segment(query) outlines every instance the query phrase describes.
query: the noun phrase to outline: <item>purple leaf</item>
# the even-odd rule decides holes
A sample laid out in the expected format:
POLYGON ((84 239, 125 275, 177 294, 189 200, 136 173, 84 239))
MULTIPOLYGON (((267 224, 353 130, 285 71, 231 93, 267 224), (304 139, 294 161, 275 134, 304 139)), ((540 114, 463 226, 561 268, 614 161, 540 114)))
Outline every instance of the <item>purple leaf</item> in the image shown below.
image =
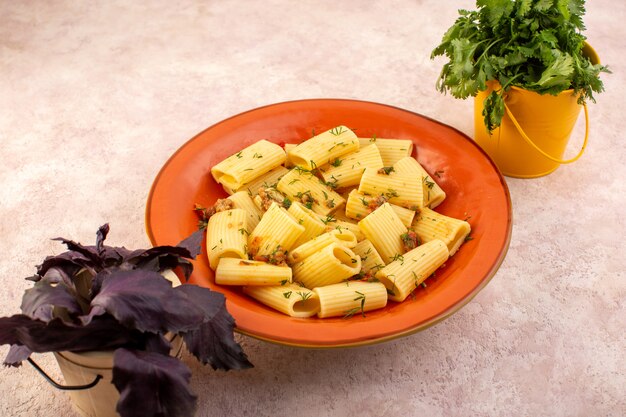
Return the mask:
POLYGON ((96 245, 96 250, 100 257, 102 257, 104 253, 104 246, 103 244, 110 229, 108 223, 103 225, 99 228, 97 232, 96 245))
POLYGON ((31 289, 27 289, 24 293, 21 306, 22 312, 32 318, 38 319, 47 322, 53 318, 53 311, 54 307, 60 307, 64 308, 71 314, 78 314, 82 312, 80 306, 73 295, 64 284, 53 285, 48 280, 42 280, 34 284, 31 289))
POLYGON ((85 326, 74 326, 64 323, 61 319, 55 318, 47 323, 40 320, 33 319, 25 315, 20 314, 9 317, 0 317, 0 344, 21 345, 25 346, 33 352, 49 352, 69 350, 76 351, 102 350, 124 346, 143 346, 144 338, 141 333, 127 328, 121 325, 110 316, 97 317, 85 326))
POLYGON ((187 284, 175 288, 176 292, 184 292, 199 306, 204 310, 204 320, 200 326, 182 333, 188 350, 199 360, 204 364, 210 364, 213 369, 221 369, 225 370, 236 369, 245 369, 253 367, 241 347, 234 339, 233 333, 235 321, 226 308, 223 294, 211 291, 206 288, 187 284))
POLYGON ((4 362, 5 366, 17 367, 21 366, 21 362, 25 360, 30 356, 32 352, 28 347, 21 345, 11 345, 10 349, 4 362))
POLYGON ((188 237, 179 243, 176 247, 181 247, 187 249, 191 255, 190 258, 194 258, 201 253, 202 247, 202 243, 204 236, 204 230, 197 230, 188 237))
POLYGON ((47 257, 42 264, 37 267, 37 274, 42 277, 45 275, 50 268, 56 268, 65 271, 68 275, 73 276, 81 269, 85 269, 94 276, 96 273, 96 264, 90 259, 78 252, 72 251, 68 251, 58 255, 47 257))
POLYGON ((152 417, 187 417, 195 414, 196 406, 196 396, 189 390, 189 384, 191 373, 187 366, 177 359, 169 356, 151 352, 137 351, 121 348, 115 351, 112 383, 115 385, 120 394, 116 409, 122 417, 133 417, 137 416, 152 417))
POLYGON ((198 306, 183 292, 174 291, 170 282, 156 272, 140 270, 116 271, 104 279, 99 293, 92 299, 91 306, 97 313, 90 313, 89 317, 99 314, 104 310, 114 317, 123 325, 143 332, 164 333, 170 331, 176 333, 197 327, 203 320, 204 315, 202 309, 198 306))

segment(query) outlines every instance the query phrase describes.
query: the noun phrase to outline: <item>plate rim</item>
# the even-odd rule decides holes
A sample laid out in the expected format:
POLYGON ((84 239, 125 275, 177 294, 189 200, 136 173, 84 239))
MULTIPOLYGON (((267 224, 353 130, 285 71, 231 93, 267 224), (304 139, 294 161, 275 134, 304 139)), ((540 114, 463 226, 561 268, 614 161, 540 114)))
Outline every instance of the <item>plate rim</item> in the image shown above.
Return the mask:
POLYGON ((496 173, 505 195, 507 217, 506 234, 505 240, 493 264, 483 280, 469 293, 441 312, 430 319, 405 330, 392 334, 344 343, 302 343, 270 338, 240 328, 235 325, 235 332, 261 340, 279 345, 304 348, 323 349, 345 348, 372 345, 398 339, 424 330, 448 318, 470 302, 493 278, 498 271, 504 260, 509 249, 512 236, 513 214, 511 197, 507 182, 495 163, 483 149, 468 135, 456 128, 431 117, 396 106, 373 101, 344 98, 308 98, 290 100, 272 103, 246 110, 223 119, 216 122, 196 134, 182 144, 172 153, 159 170, 152 183, 147 197, 144 218, 145 231, 152 245, 156 245, 156 240, 149 221, 154 193, 159 180, 172 161, 192 142, 209 130, 249 113, 272 107, 287 105, 291 103, 322 102, 330 102, 357 103, 375 105, 400 111, 424 119, 453 131, 473 146, 480 153, 484 156, 496 173))

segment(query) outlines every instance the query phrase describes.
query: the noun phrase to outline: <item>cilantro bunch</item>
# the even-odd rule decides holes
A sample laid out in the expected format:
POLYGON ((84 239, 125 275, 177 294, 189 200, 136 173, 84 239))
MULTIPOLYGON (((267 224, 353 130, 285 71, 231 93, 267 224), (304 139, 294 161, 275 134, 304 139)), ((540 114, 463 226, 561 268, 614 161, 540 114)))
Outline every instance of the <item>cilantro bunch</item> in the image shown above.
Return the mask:
POLYGON ((490 132, 500 125, 504 112, 504 94, 512 85, 541 94, 557 95, 565 90, 573 89, 581 105, 588 99, 595 102, 593 93, 605 90, 599 76, 600 72, 610 72, 606 66, 592 64, 589 59, 582 54, 585 38, 583 31, 584 0, 477 0, 475 11, 459 10, 459 17, 444 35, 440 44, 432 51, 431 58, 445 55, 449 60, 443 67, 436 85, 438 90, 444 93, 448 91, 456 98, 465 99, 487 89, 487 81, 498 81, 501 87, 495 90, 485 99, 483 113, 485 125, 490 132))

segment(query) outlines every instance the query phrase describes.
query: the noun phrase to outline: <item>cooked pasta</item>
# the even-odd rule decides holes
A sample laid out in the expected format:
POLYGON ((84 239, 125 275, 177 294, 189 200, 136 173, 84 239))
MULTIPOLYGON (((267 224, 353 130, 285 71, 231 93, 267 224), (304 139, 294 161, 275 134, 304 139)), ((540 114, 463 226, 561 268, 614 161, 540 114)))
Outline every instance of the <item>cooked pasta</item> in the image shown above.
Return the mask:
POLYGON ((365 312, 386 307, 387 301, 387 292, 385 286, 379 282, 372 282, 348 281, 347 282, 317 287, 313 290, 318 296, 320 308, 318 313, 318 317, 323 318, 337 316, 350 317, 356 315, 360 315, 365 316, 365 312))
POLYGON ((246 251, 248 231, 248 213, 241 209, 233 209, 216 213, 208 220, 206 243, 208 257, 211 269, 215 270, 218 265, 220 258, 227 257, 236 257, 242 259, 247 259, 247 251, 246 251))
POLYGON ((297 284, 296 283, 276 286, 248 286, 243 288, 244 293, 266 305, 292 317, 303 318, 311 317, 318 313, 319 309, 319 300, 316 293, 308 289, 297 284))
POLYGON ((442 240, 447 246, 451 256, 455 254, 470 233, 472 228, 468 222, 443 215, 427 208, 422 208, 411 227, 424 243, 436 239, 442 240))
POLYGON ((249 251, 259 256, 269 255, 278 251, 290 250, 298 238, 305 230, 286 210, 275 203, 273 203, 264 215, 258 225, 250 234, 248 241, 248 247, 249 251))
POLYGON ((292 247, 296 248, 305 243, 325 232, 326 226, 313 211, 309 210, 300 203, 296 202, 292 202, 287 212, 300 224, 304 227, 304 231, 294 243, 292 247))
POLYGON ((437 183, 419 163, 417 160, 411 157, 405 157, 396 162, 393 166, 396 171, 401 173, 405 173, 421 178, 423 200, 421 206, 424 207, 428 207, 432 209, 439 205, 445 199, 446 195, 445 193, 437 183))
POLYGON ((360 274, 364 276, 369 275, 373 277, 377 271, 385 266, 385 263, 378 253, 376 249, 369 240, 365 239, 357 244, 353 249, 353 252, 361 257, 361 269, 360 274))
MULTIPOLYGON (((353 189, 348 196, 345 210, 346 216, 352 219, 361 220, 367 216, 381 204, 386 201, 387 198, 379 196, 377 197, 360 193, 355 189, 353 189)), ((411 225, 415 215, 415 211, 391 203, 391 206, 405 226, 408 227, 411 225)))
POLYGON ((407 296, 445 262, 449 256, 449 252, 445 243, 440 240, 436 239, 421 245, 399 257, 377 272, 375 276, 384 284, 388 291, 389 297, 391 300, 400 302, 405 300, 407 296))
POLYGON ((213 167, 211 172, 215 180, 224 186, 232 190, 237 190, 243 185, 253 180, 284 163, 286 158, 286 154, 282 147, 266 140, 260 140, 237 153, 227 158, 213 167))
POLYGON ((262 212, 250 197, 248 193, 244 191, 240 191, 235 193, 226 199, 233 201, 234 208, 241 209, 247 212, 248 216, 248 227, 251 231, 257 226, 262 216, 262 212))
POLYGON ((229 195, 230 205, 219 203, 202 211, 201 223, 207 223, 206 246, 210 266, 215 272, 215 284, 241 286, 244 293, 270 308, 296 318, 365 316, 368 311, 386 307, 388 300, 401 302, 458 250, 470 233, 470 223, 443 215, 433 210, 445 199, 446 193, 412 155, 414 144, 410 139, 357 138, 356 133, 342 125, 325 131, 298 144, 285 144, 284 148, 266 140, 256 142, 212 167, 211 174, 229 195))
POLYGON ((346 229, 338 230, 339 229, 335 229, 322 234, 297 247, 290 252, 288 256, 289 261, 292 263, 300 262, 329 245, 334 243, 349 248, 353 248, 358 243, 353 233, 346 229))
POLYGON ((341 196, 322 183, 322 181, 309 172, 298 169, 292 169, 280 179, 277 185, 278 190, 284 194, 292 201, 298 201, 320 215, 328 215, 344 205, 345 201, 341 196))
POLYGON ((364 172, 365 168, 371 168, 377 170, 383 167, 383 163, 380 154, 376 145, 372 144, 361 148, 357 151, 337 158, 320 170, 322 177, 326 183, 330 183, 337 188, 341 188, 358 185, 364 172))
POLYGON ((407 139, 387 139, 374 137, 372 138, 359 138, 360 146, 363 147, 372 144, 376 144, 382 159, 384 166, 393 166, 398 161, 403 158, 411 155, 414 146, 412 141, 407 139))
POLYGON ((337 158, 349 153, 356 151, 361 147, 355 133, 345 126, 338 126, 313 137, 299 144, 289 152, 289 159, 294 166, 300 167, 309 170, 315 169, 333 161, 337 158))
POLYGON ((407 232, 407 229, 401 221, 389 203, 385 203, 358 223, 359 227, 368 240, 371 241, 383 260, 385 264, 389 263, 398 255, 403 254, 403 248, 401 239, 401 235, 407 232))
POLYGON ((413 175, 404 173, 400 173, 393 171, 388 171, 388 173, 380 173, 373 169, 367 168, 363 174, 358 190, 360 193, 367 194, 374 196, 384 196, 390 203, 399 205, 414 210, 422 206, 423 201, 423 194, 421 181, 417 181, 413 175))
POLYGON ((310 289, 320 286, 328 285, 340 282, 354 275, 358 274, 361 268, 361 262, 360 257, 353 252, 347 247, 332 243, 319 251, 309 256, 302 261, 293 265, 293 274, 294 280, 302 284, 306 287, 310 289))
POLYGON ((290 267, 286 266, 273 265, 265 262, 257 261, 245 260, 238 258, 222 258, 219 263, 215 272, 215 283, 222 285, 264 286, 285 284, 292 282, 292 271, 290 267))

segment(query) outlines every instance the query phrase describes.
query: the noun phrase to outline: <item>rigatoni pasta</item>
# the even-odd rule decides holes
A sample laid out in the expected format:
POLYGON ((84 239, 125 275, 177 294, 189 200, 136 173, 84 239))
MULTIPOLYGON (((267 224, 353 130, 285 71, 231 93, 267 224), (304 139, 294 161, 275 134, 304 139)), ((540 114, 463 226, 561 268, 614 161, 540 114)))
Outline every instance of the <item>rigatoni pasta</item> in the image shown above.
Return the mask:
POLYGON ((311 289, 322 286, 337 283, 347 279, 352 276, 358 274, 361 268, 361 258, 348 248, 334 243, 323 248, 319 251, 309 256, 302 261, 293 265, 293 274, 294 280, 311 289))
POLYGON ((384 267, 385 263, 378 253, 376 249, 369 240, 365 239, 357 244, 353 249, 353 252, 361 257, 361 269, 360 274, 364 277, 373 277, 377 271, 384 267))
POLYGON ((221 257, 236 257, 242 259, 247 259, 247 238, 249 233, 248 228, 248 213, 241 209, 233 209, 216 213, 210 217, 207 226, 207 233, 206 240, 207 254, 211 268, 215 270, 221 257))
POLYGON ((268 188, 275 187, 281 177, 285 175, 288 171, 288 169, 281 165, 273 169, 249 182, 245 184, 239 189, 247 192, 250 196, 254 196, 258 194, 260 188, 268 188))
POLYGON ((266 305, 292 317, 303 318, 311 317, 317 314, 319 310, 319 300, 316 293, 308 289, 297 284, 296 283, 276 286, 251 286, 243 288, 244 293, 266 305))
POLYGON ((329 164, 320 169, 322 178, 328 183, 332 183, 334 187, 341 188, 358 185, 359 184, 365 168, 371 168, 377 170, 383 167, 383 163, 380 154, 376 145, 372 144, 361 148, 357 151, 346 155, 340 158, 338 157, 329 164))
POLYGON ((358 226, 369 241, 371 241, 385 263, 391 262, 394 257, 403 253, 403 249, 401 235, 408 231, 388 202, 384 204, 358 223, 358 226))
POLYGON ((313 254, 334 243, 348 248, 352 248, 356 246, 357 242, 355 235, 347 229, 340 230, 338 229, 334 229, 326 233, 324 233, 293 249, 288 256, 289 261, 292 263, 300 262, 313 254))
POLYGON ((372 144, 376 144, 382 159, 384 166, 393 166, 398 161, 403 158, 411 155, 414 147, 413 142, 407 139, 390 139, 373 137, 371 138, 359 138, 360 146, 363 147, 372 144))
POLYGON ((387 303, 387 292, 385 287, 382 283, 376 282, 365 282, 353 281, 349 282, 317 287, 313 290, 318 296, 320 308, 318 313, 318 317, 322 318, 338 316, 349 317, 356 315, 360 315, 365 316, 365 312, 385 307, 387 303))
MULTIPOLYGON (((368 215, 379 206, 387 200, 384 196, 377 196, 367 195, 359 192, 354 188, 347 197, 345 212, 346 216, 352 219, 361 220, 368 215)), ((415 210, 411 210, 391 203, 391 206, 405 226, 408 227, 411 225, 415 215, 415 210)))
POLYGON ((211 173, 215 180, 224 186, 232 190, 237 190, 243 185, 279 166, 285 162, 286 154, 282 147, 266 140, 261 140, 251 145, 237 153, 227 158, 213 167, 211 173))
POLYGON ((325 185, 316 177, 312 173, 298 169, 292 169, 280 179, 277 185, 277 189, 288 197, 292 201, 298 201, 320 215, 327 215, 341 207, 345 204, 345 199, 325 185))
POLYGON ((415 181, 415 176, 404 173, 398 173, 391 170, 381 173, 375 170, 367 168, 363 174, 358 190, 360 193, 376 196, 384 196, 390 203, 399 205, 414 210, 420 207, 423 203, 423 194, 421 181, 415 181))
POLYGON ((396 162, 393 166, 394 170, 401 173, 405 173, 421 178, 423 199, 421 207, 425 207, 434 208, 443 202, 446 196, 445 192, 441 188, 437 183, 419 163, 417 160, 411 157, 405 157, 396 162))
POLYGON ((281 285, 292 281, 292 270, 288 266, 274 265, 265 262, 249 260, 245 260, 238 258, 222 258, 219 263, 215 272, 215 283, 222 285, 259 286, 281 285))
POLYGON ((381 281, 386 287, 391 300, 400 302, 405 300, 411 292, 415 289, 448 259, 449 252, 444 242, 436 239, 422 245, 406 253, 387 265, 376 273, 375 277, 381 281))
POLYGON ((310 170, 315 169, 333 161, 337 158, 349 153, 357 151, 360 147, 356 134, 351 130, 345 126, 338 126, 313 137, 299 144, 289 152, 289 160, 295 166, 310 170))
POLYGON ((207 252, 210 266, 215 272, 215 284, 241 286, 246 294, 271 308, 294 317, 350 317, 386 306, 387 300, 402 301, 466 242, 471 229, 469 223, 440 214, 431 209, 445 199, 445 193, 412 155, 413 141, 405 139, 359 139, 347 126, 338 126, 299 144, 285 145, 285 150, 267 141, 260 141, 212 167, 211 173, 231 196, 209 208, 196 207, 196 212, 202 213, 201 224, 207 224, 207 252))
POLYGON ((248 248, 250 252, 257 256, 269 255, 277 251, 282 251, 289 250, 304 231, 304 227, 297 222, 286 210, 275 203, 273 203, 264 215, 258 225, 250 234, 248 240, 248 248))
POLYGON ((300 224, 304 227, 304 231, 294 243, 292 247, 296 248, 325 232, 326 226, 315 213, 305 207, 300 203, 296 202, 292 202, 287 212, 300 224))
POLYGON ((422 208, 411 227, 424 243, 436 239, 442 240, 447 246, 450 252, 450 256, 454 255, 470 233, 471 229, 470 224, 466 221, 443 215, 427 208, 422 208))
POLYGON ((247 225, 248 229, 248 232, 254 229, 258 224, 262 216, 262 212, 256 205, 250 197, 248 193, 244 191, 239 191, 228 197, 227 199, 232 201, 235 208, 244 210, 248 215, 248 221, 247 225))

